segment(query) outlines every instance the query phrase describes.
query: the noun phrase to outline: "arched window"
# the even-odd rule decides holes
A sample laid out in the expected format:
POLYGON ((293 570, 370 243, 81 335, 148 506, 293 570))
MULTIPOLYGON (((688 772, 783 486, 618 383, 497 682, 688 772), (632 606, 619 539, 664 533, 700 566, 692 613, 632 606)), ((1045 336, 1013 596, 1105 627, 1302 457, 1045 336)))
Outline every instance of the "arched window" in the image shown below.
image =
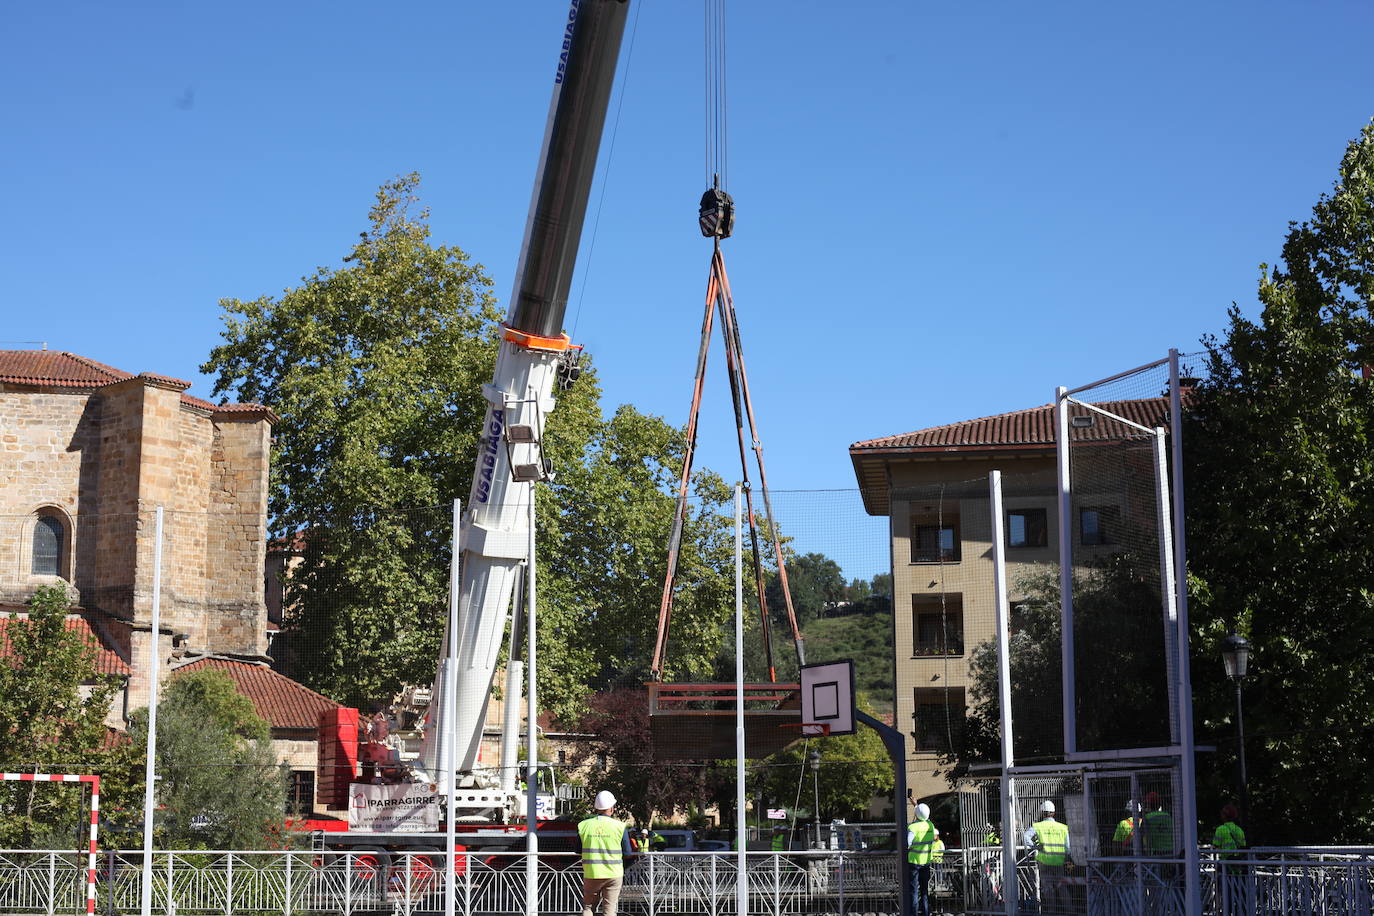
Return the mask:
POLYGON ((65 531, 60 519, 46 515, 38 517, 34 530, 32 550, 32 574, 37 575, 60 576, 63 568, 65 537, 65 531))

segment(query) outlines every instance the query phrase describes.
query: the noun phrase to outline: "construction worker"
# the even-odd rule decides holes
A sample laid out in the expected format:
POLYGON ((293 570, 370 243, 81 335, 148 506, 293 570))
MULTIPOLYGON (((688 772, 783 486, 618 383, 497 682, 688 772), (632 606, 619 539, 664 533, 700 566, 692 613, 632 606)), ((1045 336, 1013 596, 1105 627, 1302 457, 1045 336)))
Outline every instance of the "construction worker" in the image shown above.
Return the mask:
POLYGON ((1067 882, 1067 870, 1071 862, 1068 826, 1055 820, 1056 808, 1053 801, 1045 800, 1040 807, 1041 819, 1026 830, 1023 836, 1023 845, 1035 849, 1040 889, 1042 912, 1051 913, 1069 913, 1069 905, 1067 882))
POLYGON ((774 827, 771 843, 771 848, 773 852, 780 852, 785 850, 787 846, 787 839, 784 827, 774 827))
POLYGON ((604 916, 615 916, 624 872, 624 855, 632 853, 625 823, 611 816, 617 801, 611 792, 602 789, 595 797, 593 804, 597 814, 580 822, 578 826, 579 853, 582 860, 584 879, 582 916, 593 916, 596 905, 600 901, 604 916))
POLYGON ((1242 851, 1248 844, 1242 828, 1236 824, 1237 810, 1233 804, 1226 804, 1219 814, 1223 822, 1214 833, 1213 844, 1219 860, 1218 874, 1220 878, 1218 893, 1223 914, 1238 914, 1252 912, 1249 902, 1251 898, 1249 877, 1245 865, 1231 861, 1242 855, 1242 851))
POLYGON ((931 911, 929 892, 933 848, 940 832, 929 820, 930 809, 925 803, 919 803, 915 809, 915 821, 909 824, 907 837, 908 861, 912 867, 911 881, 912 909, 914 916, 930 916, 931 911))
POLYGON ((1134 851, 1134 845, 1133 840, 1136 827, 1139 822, 1139 807, 1133 799, 1127 802, 1125 807, 1126 817, 1117 824, 1112 840, 1118 853, 1122 855, 1131 855, 1134 851))
POLYGON ((1151 791, 1146 795, 1145 812, 1141 820, 1142 842, 1145 854, 1152 856, 1165 857, 1172 855, 1175 851, 1173 821, 1172 816, 1163 806, 1162 800, 1157 792, 1151 791))
POLYGON ((1218 852, 1218 857, 1224 860, 1235 858, 1242 854, 1238 851, 1247 847, 1246 837, 1242 828, 1234 822, 1238 814, 1236 807, 1230 803, 1223 807, 1220 813, 1223 823, 1217 827, 1214 835, 1213 846, 1218 852))

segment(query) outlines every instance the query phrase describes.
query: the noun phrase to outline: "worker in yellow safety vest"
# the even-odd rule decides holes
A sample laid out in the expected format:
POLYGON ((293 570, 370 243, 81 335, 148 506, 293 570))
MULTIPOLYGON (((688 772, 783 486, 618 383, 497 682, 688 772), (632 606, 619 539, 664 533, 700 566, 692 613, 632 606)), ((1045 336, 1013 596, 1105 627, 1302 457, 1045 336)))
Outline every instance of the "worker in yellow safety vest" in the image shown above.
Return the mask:
POLYGON ((1126 817, 1118 823, 1112 838, 1118 854, 1123 855, 1131 855, 1134 851, 1134 838, 1136 826, 1139 822, 1139 807, 1134 800, 1129 800, 1125 807, 1126 817))
POLYGON ((929 889, 934 844, 938 841, 939 831, 929 820, 929 806, 920 802, 915 809, 915 821, 909 824, 907 841, 908 861, 912 867, 911 881, 912 909, 914 916, 931 916, 929 889))
POLYGON ((1150 856, 1167 857, 1174 853, 1176 849, 1174 841, 1174 828, 1172 815, 1165 809, 1158 793, 1151 790, 1146 797, 1145 812, 1141 821, 1142 839, 1145 853, 1150 856))
POLYGON ((1246 837, 1242 828, 1236 824, 1237 810, 1234 805, 1228 804, 1221 811, 1222 824, 1216 828, 1214 836, 1213 845, 1221 859, 1232 859, 1242 854, 1239 850, 1244 849, 1247 845, 1246 837))
POLYGON ((632 853, 625 823, 611 816, 617 801, 611 792, 602 789, 595 797, 593 805, 598 814, 579 822, 577 830, 584 877, 582 916, 593 916, 596 905, 600 901, 604 916, 615 916, 624 872, 624 855, 632 853))
POLYGON ((1055 820, 1055 804, 1047 799, 1040 807, 1041 819, 1028 828, 1023 837, 1024 845, 1035 849, 1041 899, 1041 912, 1046 913, 1069 913, 1067 881, 1067 870, 1071 862, 1068 826, 1055 820))

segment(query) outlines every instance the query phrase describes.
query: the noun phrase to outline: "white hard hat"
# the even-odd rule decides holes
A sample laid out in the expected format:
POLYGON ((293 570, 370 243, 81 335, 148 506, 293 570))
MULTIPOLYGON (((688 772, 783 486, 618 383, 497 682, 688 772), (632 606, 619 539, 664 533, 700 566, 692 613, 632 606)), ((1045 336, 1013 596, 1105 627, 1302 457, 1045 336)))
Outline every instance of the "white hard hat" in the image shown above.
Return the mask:
POLYGON ((593 808, 600 811, 609 810, 615 807, 616 803, 615 797, 609 790, 600 790, 594 798, 593 808))
POLYGON ((918 820, 925 820, 929 818, 930 810, 927 804, 921 803, 916 806, 915 812, 918 820))
POLYGON ((1054 814, 1056 809, 1054 803, 1049 800, 1044 801, 1040 807, 1041 812, 1045 814, 1054 814))
POLYGON ((1133 800, 1128 800, 1125 806, 1126 813, 1134 813, 1137 811, 1138 807, 1137 803, 1133 800))

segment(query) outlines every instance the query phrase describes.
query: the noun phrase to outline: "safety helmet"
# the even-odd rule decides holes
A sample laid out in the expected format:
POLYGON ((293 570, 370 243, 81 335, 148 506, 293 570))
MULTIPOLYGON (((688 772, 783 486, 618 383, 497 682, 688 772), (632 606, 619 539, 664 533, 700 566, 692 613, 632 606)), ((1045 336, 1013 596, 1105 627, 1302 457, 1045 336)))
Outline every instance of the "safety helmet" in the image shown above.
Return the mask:
POLYGON ((1055 813, 1056 809, 1054 803, 1049 800, 1045 800, 1040 807, 1041 813, 1051 815, 1055 813))
POLYGON ((929 818, 930 810, 927 804, 921 803, 917 805, 915 810, 916 816, 919 820, 926 820, 929 818))
POLYGON ((1138 810, 1138 806, 1136 801, 1132 799, 1127 801, 1125 807, 1126 814, 1135 814, 1138 810))
POLYGON ((614 808, 616 804, 616 798, 609 790, 601 790, 596 795, 594 799, 593 806, 597 811, 605 811, 614 808))

